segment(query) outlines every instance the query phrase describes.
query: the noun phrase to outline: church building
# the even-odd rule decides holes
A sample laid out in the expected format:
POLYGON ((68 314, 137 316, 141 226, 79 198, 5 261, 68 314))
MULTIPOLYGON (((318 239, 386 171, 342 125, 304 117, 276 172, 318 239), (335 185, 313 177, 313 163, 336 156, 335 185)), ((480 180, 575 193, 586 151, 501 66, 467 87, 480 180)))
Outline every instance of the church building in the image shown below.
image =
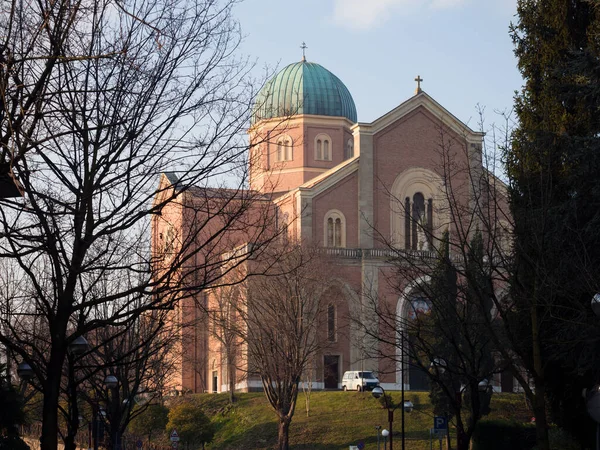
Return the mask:
MULTIPOLYGON (((266 83, 257 97, 249 130, 249 189, 262 194, 291 238, 321 247, 338 268, 327 289, 327 294, 339 299, 327 312, 327 335, 331 342, 326 352, 319 356, 313 387, 339 390, 344 372, 350 370, 372 370, 379 374, 384 389, 422 389, 427 387, 424 377, 408 367, 365 356, 364 348, 365 338, 359 335, 343 336, 337 329, 355 330, 346 322, 351 314, 365 313, 366 298, 377 298, 407 321, 416 310, 428 307, 408 282, 401 293, 386 281, 393 271, 389 260, 390 248, 400 249, 408 256, 435 253, 435 247, 445 230, 453 231, 454 225, 448 209, 448 179, 444 174, 450 160, 452 168, 465 167, 464 171, 455 170, 452 188, 458 202, 468 208, 475 194, 468 179, 470 174, 482 172, 482 133, 474 131, 455 117, 421 88, 422 79, 417 76, 415 94, 372 122, 360 122, 351 93, 339 78, 321 65, 304 59, 285 67, 266 83)), ((222 392, 228 389, 228 372, 219 344, 200 323, 193 329, 180 371, 174 378, 177 390, 196 392, 222 392)), ((236 390, 260 389, 260 381, 250 377, 236 383, 236 390)), ((179 182, 174 175, 164 174, 161 180, 162 187, 179 182)), ((156 224, 153 231, 153 240, 163 239, 164 225, 156 224)), ((182 215, 171 221, 177 227, 191 226, 182 215)), ((192 189, 186 195, 195 196, 192 189)), ((163 213, 163 219, 173 213, 163 213)), ((501 381, 495 380, 497 390, 501 381)))

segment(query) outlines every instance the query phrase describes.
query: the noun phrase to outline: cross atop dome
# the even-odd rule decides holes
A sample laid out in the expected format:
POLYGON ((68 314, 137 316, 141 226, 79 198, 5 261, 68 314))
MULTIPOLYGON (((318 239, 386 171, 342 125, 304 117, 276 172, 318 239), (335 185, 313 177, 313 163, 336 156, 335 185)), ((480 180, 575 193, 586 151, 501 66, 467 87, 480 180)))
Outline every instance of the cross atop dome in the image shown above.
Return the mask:
POLYGON ((303 53, 302 60, 304 62, 306 62, 305 51, 306 48, 308 48, 304 41, 303 41, 300 47, 301 48, 303 53))

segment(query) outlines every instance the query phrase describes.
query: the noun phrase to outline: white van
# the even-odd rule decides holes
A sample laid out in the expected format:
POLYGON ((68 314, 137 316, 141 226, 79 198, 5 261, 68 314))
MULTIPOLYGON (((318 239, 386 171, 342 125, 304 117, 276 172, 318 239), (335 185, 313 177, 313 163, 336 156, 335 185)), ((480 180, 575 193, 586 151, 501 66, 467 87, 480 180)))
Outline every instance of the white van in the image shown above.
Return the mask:
POLYGON ((346 391, 351 390, 361 391, 366 390, 371 391, 375 387, 379 386, 379 381, 371 371, 346 371, 343 376, 342 381, 342 390, 346 391))

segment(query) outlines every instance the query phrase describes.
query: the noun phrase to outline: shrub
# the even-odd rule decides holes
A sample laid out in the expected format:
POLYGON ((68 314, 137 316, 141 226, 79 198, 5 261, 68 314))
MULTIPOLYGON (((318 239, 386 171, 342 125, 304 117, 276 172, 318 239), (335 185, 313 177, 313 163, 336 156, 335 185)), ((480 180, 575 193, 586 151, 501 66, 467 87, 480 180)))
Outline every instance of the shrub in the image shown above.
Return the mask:
MULTIPOLYGON (((580 450, 581 447, 576 441, 569 433, 562 429, 557 427, 554 427, 549 429, 550 448, 560 450, 580 450)), ((535 446, 533 450, 538 450, 535 446)))
POLYGON ((535 429, 533 425, 501 420, 483 420, 478 423, 473 436, 473 450, 503 450, 507 449, 516 450, 532 450, 536 443, 535 429))
POLYGON ((176 429, 182 442, 186 444, 187 448, 204 449, 204 445, 211 442, 215 433, 214 427, 210 420, 202 411, 199 407, 189 403, 182 403, 173 407, 170 411, 168 415, 169 420, 167 426, 167 432, 176 429))
POLYGON ((30 448, 20 437, 16 436, 0 436, 0 450, 30 450, 30 448))
POLYGON ((151 404, 153 405, 143 406, 143 411, 136 415, 130 423, 128 427, 128 430, 135 435, 147 437, 148 441, 150 441, 153 435, 160 434, 165 428, 168 422, 169 409, 165 406, 161 404, 151 404))

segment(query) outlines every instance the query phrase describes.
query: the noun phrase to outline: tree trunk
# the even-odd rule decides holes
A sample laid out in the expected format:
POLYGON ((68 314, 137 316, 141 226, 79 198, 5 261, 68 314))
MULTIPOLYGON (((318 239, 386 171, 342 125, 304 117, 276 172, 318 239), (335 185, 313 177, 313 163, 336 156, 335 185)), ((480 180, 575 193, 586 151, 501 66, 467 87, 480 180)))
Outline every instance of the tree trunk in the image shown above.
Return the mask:
POLYGON ((46 381, 43 388, 43 409, 42 434, 40 438, 41 450, 57 450, 58 446, 58 413, 60 389, 62 370, 65 354, 62 350, 62 339, 61 342, 55 343, 52 347, 50 358, 47 367, 47 374, 46 381))
POLYGON ((462 427, 460 428, 457 427, 457 437, 456 450, 469 450, 470 444, 470 435, 462 427))
POLYGON ((231 404, 235 403, 237 399, 235 394, 236 376, 236 365, 230 362, 228 365, 228 369, 229 389, 229 401, 231 404))
POLYGON ((284 418, 280 418, 278 432, 278 450, 289 450, 289 427, 292 420, 286 417, 284 418))
POLYGON ((64 442, 64 450, 76 450, 75 437, 74 435, 69 434, 65 437, 64 442))
MULTIPOLYGON (((538 319, 538 311, 535 301, 531 308, 532 347, 535 389, 533 403, 534 414, 536 422, 536 442, 538 450, 550 450, 548 432, 548 426, 546 413, 545 390, 545 381, 540 338, 540 327, 538 319)), ((539 292, 536 282, 535 293, 539 292)))
POLYGON ((538 387, 538 383, 536 381, 535 389, 534 402, 533 406, 536 428, 536 442, 538 450, 550 450, 548 431, 548 427, 546 411, 545 392, 545 387, 542 382, 538 387))

